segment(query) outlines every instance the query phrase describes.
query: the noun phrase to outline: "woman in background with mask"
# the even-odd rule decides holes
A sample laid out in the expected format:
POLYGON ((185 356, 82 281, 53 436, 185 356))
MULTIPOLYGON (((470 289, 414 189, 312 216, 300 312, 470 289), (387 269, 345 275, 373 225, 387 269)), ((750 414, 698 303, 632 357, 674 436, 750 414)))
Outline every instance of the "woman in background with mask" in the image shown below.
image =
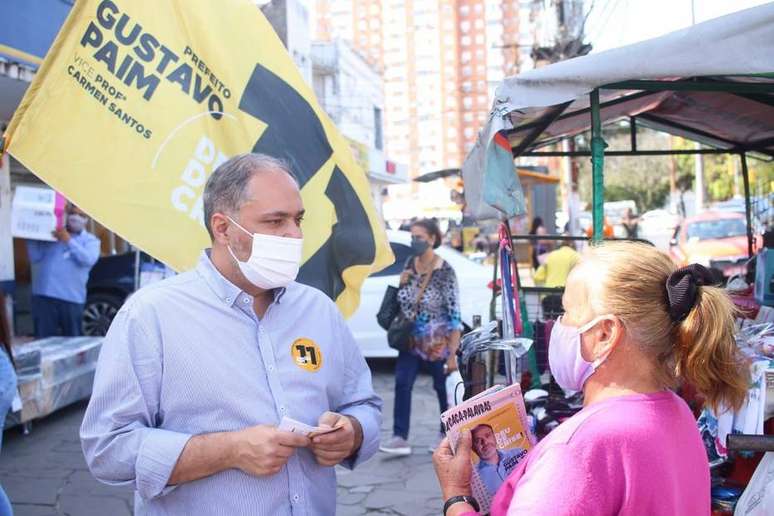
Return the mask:
MULTIPOLYGON (((442 244, 442 234, 436 222, 428 219, 415 221, 411 226, 413 259, 409 262, 401 277, 398 297, 403 317, 414 322, 411 350, 400 352, 396 364, 396 375, 393 438, 379 448, 384 452, 399 455, 407 455, 412 452, 408 441, 413 385, 420 369, 426 370, 432 375, 434 388, 437 394, 441 413, 448 408, 445 384, 446 374, 457 369, 456 352, 459 346, 461 330, 459 291, 456 275, 452 267, 433 252, 442 244)), ((437 442, 431 444, 431 451, 435 449, 437 442)), ((444 436, 439 433, 438 442, 444 436)))
MULTIPOLYGON (((566 313, 553 329, 549 351, 550 368, 557 383, 566 390, 584 390, 585 408, 555 429, 534 448, 500 488, 492 504, 492 516, 511 515, 709 515, 711 510, 709 465, 696 422, 686 403, 671 390, 684 380, 694 385, 712 406, 739 408, 747 394, 747 369, 734 341, 734 308, 724 291, 712 285, 710 271, 697 264, 678 270, 668 256, 648 245, 626 243, 605 245, 590 249, 569 276, 563 300, 566 313)), ((470 496, 470 434, 463 435, 455 456, 445 441, 433 458, 446 501, 446 516, 475 514, 475 503, 464 498, 470 496)))

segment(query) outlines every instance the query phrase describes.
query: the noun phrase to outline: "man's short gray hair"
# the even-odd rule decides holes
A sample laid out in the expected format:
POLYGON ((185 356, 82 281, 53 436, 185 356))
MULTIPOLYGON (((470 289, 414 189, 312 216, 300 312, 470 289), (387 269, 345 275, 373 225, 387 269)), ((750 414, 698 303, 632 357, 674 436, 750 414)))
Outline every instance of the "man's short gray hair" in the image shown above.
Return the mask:
POLYGON ((256 153, 245 153, 233 157, 220 165, 210 176, 206 184, 203 195, 203 206, 205 226, 211 238, 214 238, 211 223, 212 215, 217 212, 232 214, 239 210, 247 200, 247 187, 254 174, 264 172, 268 170, 280 170, 286 173, 298 183, 297 179, 286 162, 280 159, 268 155, 256 153))

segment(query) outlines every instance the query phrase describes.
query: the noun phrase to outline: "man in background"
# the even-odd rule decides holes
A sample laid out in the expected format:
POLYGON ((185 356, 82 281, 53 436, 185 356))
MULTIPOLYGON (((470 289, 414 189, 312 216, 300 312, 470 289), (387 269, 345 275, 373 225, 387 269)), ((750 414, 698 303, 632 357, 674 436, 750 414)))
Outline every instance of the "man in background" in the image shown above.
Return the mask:
POLYGON ((99 258, 100 252, 100 240, 86 230, 88 216, 75 205, 69 203, 66 209, 66 220, 65 225, 52 233, 57 240, 53 242, 31 240, 27 240, 27 248, 32 270, 32 299, 31 305, 36 338, 44 338, 57 335, 68 336, 78 336, 82 334, 82 316, 86 298, 86 287, 91 269, 99 258))
POLYGON ((573 247, 572 242, 568 240, 562 242, 559 248, 545 255, 543 262, 538 268, 535 274, 534 279, 536 285, 551 288, 564 287, 569 273, 579 260, 580 256, 573 247))

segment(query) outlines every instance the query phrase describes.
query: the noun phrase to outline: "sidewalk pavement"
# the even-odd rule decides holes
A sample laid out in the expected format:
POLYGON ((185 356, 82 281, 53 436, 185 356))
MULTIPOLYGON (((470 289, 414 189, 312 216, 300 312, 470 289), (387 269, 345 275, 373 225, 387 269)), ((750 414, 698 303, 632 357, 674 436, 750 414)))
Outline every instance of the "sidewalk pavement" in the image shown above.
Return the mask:
MULTIPOLYGON (((130 489, 106 486, 94 480, 87 468, 81 452, 78 431, 86 404, 78 403, 33 424, 31 435, 23 436, 17 428, 5 432, 0 460, 0 481, 12 501, 16 516, 128 516, 132 515, 133 495, 130 489)), ((440 514, 442 504, 440 492, 434 475, 428 448, 435 440, 438 429, 438 408, 430 377, 422 374, 415 385, 410 440, 415 452, 409 457, 392 457, 381 453, 355 471, 337 467, 338 483, 338 498, 337 515, 342 516, 357 516, 371 514, 427 516, 440 514)), ((391 361, 378 361, 372 364, 375 388, 385 401, 382 438, 391 437, 394 384, 391 361)))

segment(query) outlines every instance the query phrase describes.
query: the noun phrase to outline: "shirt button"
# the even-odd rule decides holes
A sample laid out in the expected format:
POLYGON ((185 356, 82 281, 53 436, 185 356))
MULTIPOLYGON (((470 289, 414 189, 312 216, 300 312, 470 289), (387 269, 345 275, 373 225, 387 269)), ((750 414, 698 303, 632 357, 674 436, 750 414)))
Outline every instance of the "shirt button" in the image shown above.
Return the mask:
POLYGON ((230 297, 226 297, 225 300, 228 304, 229 303, 231 302, 231 298, 230 297))
POLYGON ((297 494, 296 493, 293 497, 293 499, 296 503, 297 502, 300 500, 300 496, 297 494))
POLYGON ((281 406, 280 408, 280 412, 284 414, 286 410, 284 406, 281 406))
POLYGON ((274 367, 275 366, 271 365, 267 367, 269 372, 273 372, 274 371, 274 367))
POLYGON ((245 304, 249 303, 249 299, 248 298, 244 298, 243 301, 244 305, 245 304))

